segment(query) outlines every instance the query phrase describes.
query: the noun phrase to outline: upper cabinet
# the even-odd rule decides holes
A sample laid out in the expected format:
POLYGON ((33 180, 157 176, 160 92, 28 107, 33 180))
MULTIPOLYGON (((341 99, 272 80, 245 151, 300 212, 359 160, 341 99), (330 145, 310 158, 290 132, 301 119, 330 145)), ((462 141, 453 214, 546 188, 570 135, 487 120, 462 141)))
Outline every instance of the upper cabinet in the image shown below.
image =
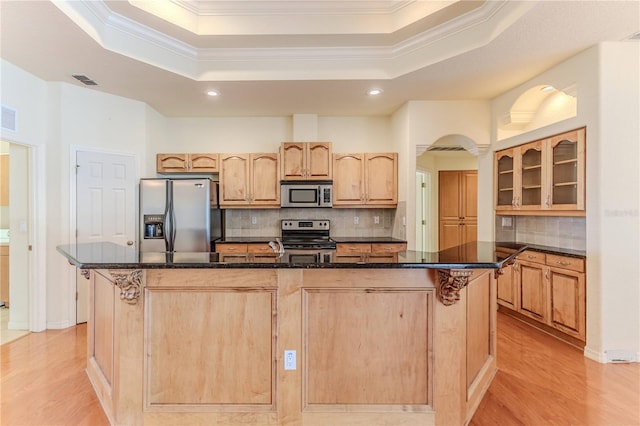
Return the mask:
POLYGON ((161 174, 182 173, 219 173, 219 154, 200 154, 196 153, 174 154, 161 153, 156 155, 156 163, 157 173, 161 174))
POLYGON ((281 176, 282 180, 329 180, 333 179, 332 162, 332 147, 331 142, 308 142, 304 143, 292 142, 286 142, 281 144, 280 152, 281 156, 281 176))
POLYGON ((266 208, 271 207, 280 208, 280 180, 279 155, 274 153, 266 153, 264 154, 220 154, 220 205, 224 208, 249 208, 253 207, 266 208))
POLYGON ((395 208, 397 204, 397 153, 367 153, 365 154, 333 154, 333 163, 334 182, 333 187, 333 207, 368 207, 395 208))
POLYGON ((585 128, 575 130, 501 151, 495 153, 495 206, 497 214, 556 214, 583 216, 585 212, 585 128))

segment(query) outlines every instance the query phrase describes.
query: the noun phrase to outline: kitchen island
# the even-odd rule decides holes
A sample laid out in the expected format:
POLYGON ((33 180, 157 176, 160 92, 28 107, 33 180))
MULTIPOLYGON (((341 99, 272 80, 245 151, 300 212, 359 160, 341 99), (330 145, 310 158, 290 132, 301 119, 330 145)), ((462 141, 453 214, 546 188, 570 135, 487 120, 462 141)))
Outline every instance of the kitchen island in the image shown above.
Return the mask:
POLYGON ((493 243, 480 242, 435 253, 404 251, 382 263, 368 263, 364 255, 351 263, 329 251, 279 254, 234 256, 230 262, 217 253, 140 253, 130 248, 102 243, 58 247, 59 251, 90 280, 90 305, 87 373, 111 423, 132 425, 191 424, 314 425, 442 425, 467 424, 496 372, 495 334, 496 320, 496 274, 522 250, 501 258, 493 243))

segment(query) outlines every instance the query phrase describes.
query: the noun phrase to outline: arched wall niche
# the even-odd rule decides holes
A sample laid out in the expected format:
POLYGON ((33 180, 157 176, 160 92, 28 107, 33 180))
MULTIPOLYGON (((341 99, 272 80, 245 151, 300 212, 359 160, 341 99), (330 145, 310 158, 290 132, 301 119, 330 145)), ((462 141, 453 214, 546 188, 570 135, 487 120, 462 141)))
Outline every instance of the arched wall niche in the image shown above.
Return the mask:
POLYGON ((502 140, 511 137, 577 116, 577 85, 574 83, 562 89, 558 89, 551 84, 544 84, 533 86, 525 91, 518 97, 507 111, 498 115, 496 126, 497 130, 497 140, 502 140))
POLYGON ((461 134, 450 134, 439 137, 432 144, 420 144, 416 146, 416 157, 419 157, 426 152, 462 152, 461 148, 468 153, 476 157, 484 152, 488 149, 488 145, 482 144, 477 144, 473 139, 461 134))

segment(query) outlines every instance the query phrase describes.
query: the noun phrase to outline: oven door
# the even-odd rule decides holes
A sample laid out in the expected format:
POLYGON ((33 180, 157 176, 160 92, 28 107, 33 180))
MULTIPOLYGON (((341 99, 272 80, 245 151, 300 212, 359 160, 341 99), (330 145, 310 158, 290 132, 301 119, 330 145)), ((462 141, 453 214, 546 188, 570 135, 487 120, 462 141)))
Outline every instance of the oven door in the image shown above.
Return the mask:
POLYGON ((310 264, 331 263, 331 259, 332 253, 329 251, 303 250, 294 250, 285 252, 286 257, 286 261, 291 264, 310 264))

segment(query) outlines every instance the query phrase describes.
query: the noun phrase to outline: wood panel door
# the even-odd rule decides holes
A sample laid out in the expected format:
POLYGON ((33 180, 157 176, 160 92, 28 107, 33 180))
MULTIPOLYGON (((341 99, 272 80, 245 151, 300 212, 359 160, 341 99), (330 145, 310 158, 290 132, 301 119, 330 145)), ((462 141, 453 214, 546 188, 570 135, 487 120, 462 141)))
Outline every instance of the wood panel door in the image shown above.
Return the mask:
POLYGON ((365 154, 365 202, 369 205, 397 205, 397 153, 380 153, 378 154, 365 154))
POLYGON ((194 173, 219 173, 219 154, 193 153, 189 155, 189 166, 188 171, 194 173))
POLYGON ((365 184, 364 183, 364 174, 365 162, 363 154, 335 154, 333 162, 334 181, 333 188, 333 206, 348 205, 360 205, 364 203, 365 184))
POLYGON ((281 175, 283 180, 305 180, 305 170, 306 166, 305 158, 306 154, 305 143, 297 142, 286 142, 281 144, 280 153, 281 151, 281 175))
POLYGON ((188 167, 188 154, 177 154, 169 153, 167 154, 156 154, 156 167, 157 173, 183 173, 187 171, 188 167))
POLYGON ((280 207, 280 183, 279 154, 269 153, 266 154, 251 154, 250 160, 251 188, 250 202, 252 205, 280 207))
POLYGON ((585 274, 564 269, 549 267, 550 312, 549 321, 552 326, 568 334, 583 340, 586 338, 585 295, 585 274))
POLYGON ((306 179, 311 180, 329 180, 333 179, 332 143, 328 142, 311 142, 306 144, 306 171, 307 169, 306 179))
POLYGON ((548 316, 547 311, 548 304, 547 300, 548 294, 548 287, 547 282, 548 270, 545 265, 523 261, 519 261, 520 298, 519 302, 520 306, 519 312, 530 317, 542 322, 546 322, 548 316))
POLYGON ((477 221, 478 179, 477 171, 465 171, 460 173, 460 179, 461 187, 460 191, 461 207, 462 218, 465 220, 472 220, 477 221))
POLYGON ((249 204, 250 196, 250 154, 220 154, 220 185, 219 189, 220 193, 220 202, 221 206, 236 206, 249 204))
POLYGON ((463 231, 462 226, 459 221, 441 221, 439 228, 439 249, 443 250, 460 245, 462 240, 462 233, 463 231))
POLYGON ((518 270, 519 266, 518 263, 514 263, 514 264, 502 269, 502 274, 497 277, 497 300, 498 304, 502 305, 514 310, 518 310, 518 295, 519 291, 518 280, 518 270))
POLYGON ((444 221, 457 221, 461 219, 463 215, 460 200, 461 185, 460 182, 460 174, 456 171, 439 171, 438 205, 439 211, 439 220, 444 221))

